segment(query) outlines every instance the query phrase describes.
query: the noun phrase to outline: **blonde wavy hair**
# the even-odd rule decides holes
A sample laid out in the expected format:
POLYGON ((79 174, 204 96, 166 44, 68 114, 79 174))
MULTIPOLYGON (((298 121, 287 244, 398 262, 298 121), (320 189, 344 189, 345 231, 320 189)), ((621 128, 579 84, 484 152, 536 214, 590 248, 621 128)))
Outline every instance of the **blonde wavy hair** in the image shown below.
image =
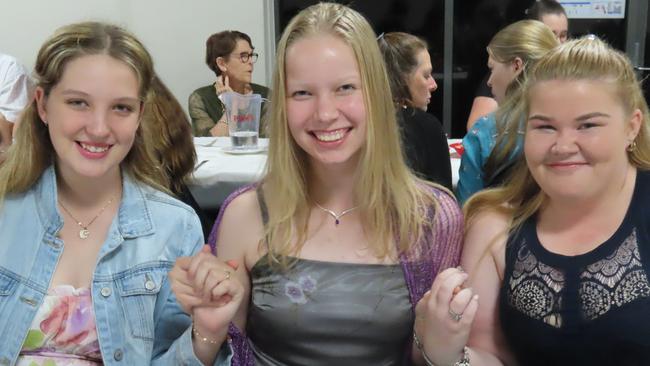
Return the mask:
MULTIPOLYGON (((628 152, 628 157, 631 164, 641 170, 650 170, 650 137, 648 128, 650 121, 650 114, 638 80, 629 59, 621 52, 613 48, 604 42, 591 36, 569 41, 555 49, 539 61, 530 72, 524 88, 522 113, 521 118, 528 116, 530 101, 530 90, 540 82, 552 80, 579 80, 600 81, 608 83, 629 115, 637 109, 642 112, 643 118, 639 132, 636 138, 636 148, 628 152)), ((517 163, 516 169, 504 186, 480 192, 471 198, 466 204, 464 208, 469 223, 480 212, 486 209, 499 211, 512 218, 510 230, 516 230, 545 204, 547 197, 534 180, 522 156, 517 163)))
POLYGON ((436 199, 409 170, 404 163, 388 78, 383 60, 377 44, 375 34, 365 18, 357 12, 345 6, 331 3, 321 3, 306 8, 293 18, 286 28, 277 46, 277 60, 275 66, 270 110, 266 117, 270 128, 270 142, 266 176, 263 181, 263 190, 269 214, 269 220, 265 230, 270 263, 288 264, 288 256, 299 252, 306 239, 308 215, 312 204, 307 178, 308 156, 292 138, 287 121, 285 80, 286 72, 286 54, 289 47, 300 39, 316 35, 331 35, 345 42, 352 49, 359 68, 367 121, 367 133, 359 164, 359 177, 356 187, 355 196, 360 206, 363 225, 377 258, 385 258, 394 252, 396 239, 398 254, 407 251, 421 237, 427 225, 432 224, 428 209, 437 207, 436 199))
POLYGON ((507 87, 505 100, 499 106, 495 114, 497 138, 493 149, 484 166, 484 177, 488 180, 494 178, 502 167, 507 164, 516 145, 520 122, 516 116, 520 115, 521 99, 521 91, 529 70, 533 66, 548 52, 559 45, 558 40, 550 29, 542 22, 535 20, 522 20, 509 25, 497 33, 490 42, 487 48, 488 54, 496 61, 502 63, 511 63, 517 58, 522 59, 523 69, 507 87))
MULTIPOLYGON (((149 54, 141 43, 132 35, 123 29, 113 25, 96 22, 84 22, 65 26, 57 30, 40 48, 35 64, 34 75, 37 87, 43 88, 46 98, 60 80, 68 63, 73 60, 86 55, 105 54, 123 62, 132 68, 138 79, 140 87, 139 96, 143 104, 147 99, 153 74, 153 64, 149 54)), ((6 195, 27 191, 37 180, 46 168, 56 162, 56 153, 51 142, 47 127, 39 116, 35 99, 22 114, 15 135, 15 143, 8 149, 6 161, 0 167, 0 204, 6 195)), ((133 146, 121 164, 122 168, 136 179, 166 192, 166 179, 146 149, 141 126, 137 130, 133 146)), ((147 113, 146 103, 143 113, 147 113)))

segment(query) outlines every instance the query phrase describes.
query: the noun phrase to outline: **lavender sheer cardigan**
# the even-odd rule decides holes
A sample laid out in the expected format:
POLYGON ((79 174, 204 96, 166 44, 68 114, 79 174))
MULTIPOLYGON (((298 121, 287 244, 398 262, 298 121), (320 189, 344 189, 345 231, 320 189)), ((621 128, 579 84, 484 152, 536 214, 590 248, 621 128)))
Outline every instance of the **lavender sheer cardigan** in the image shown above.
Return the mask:
MULTIPOLYGON (((441 270, 458 265, 463 241, 463 218, 462 213, 455 199, 446 192, 430 187, 438 200, 440 209, 435 213, 435 223, 432 230, 428 231, 420 242, 408 253, 400 255, 400 263, 402 267, 409 292, 412 306, 415 312, 415 306, 427 290, 429 290, 435 277, 441 270)), ((231 322, 229 329, 229 341, 233 351, 232 366, 254 366, 254 357, 247 336, 231 322)), ((257 184, 241 187, 229 196, 224 202, 208 239, 208 243, 216 255, 217 249, 218 229, 224 212, 230 203, 241 194, 257 187, 257 184)), ((405 351, 406 358, 410 356, 411 350, 411 343, 405 351)))

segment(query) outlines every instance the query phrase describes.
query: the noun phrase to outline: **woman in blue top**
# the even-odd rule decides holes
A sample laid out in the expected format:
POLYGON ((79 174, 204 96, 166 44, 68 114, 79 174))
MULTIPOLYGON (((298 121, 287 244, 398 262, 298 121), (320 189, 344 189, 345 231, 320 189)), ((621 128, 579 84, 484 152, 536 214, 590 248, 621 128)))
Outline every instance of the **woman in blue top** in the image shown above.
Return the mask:
POLYGON ((506 176, 514 158, 521 152, 521 139, 518 135, 520 121, 509 119, 520 105, 520 88, 526 76, 526 70, 533 66, 542 56, 559 44, 552 31, 543 23, 533 20, 524 20, 512 24, 498 32, 486 48, 489 55, 488 66, 491 71, 488 83, 500 107, 496 112, 480 118, 463 139, 464 153, 462 157, 456 194, 460 202, 464 203, 471 195, 484 188, 498 184, 506 176))
MULTIPOLYGON (((194 365, 227 362, 227 350, 221 354, 197 337, 192 338, 191 318, 181 310, 170 288, 167 273, 177 257, 197 253, 203 242, 199 220, 191 208, 164 193, 162 171, 149 155, 139 124, 146 123, 154 70, 150 56, 139 41, 121 28, 100 23, 89 22, 64 26, 48 39, 39 52, 34 71, 37 82, 35 98, 24 112, 16 134, 16 142, 7 153, 7 159, 0 169, 0 309, 4 315, 0 320, 0 364, 37 365, 181 364, 194 365)), ((200 330, 201 324, 195 323, 194 334, 200 330)))

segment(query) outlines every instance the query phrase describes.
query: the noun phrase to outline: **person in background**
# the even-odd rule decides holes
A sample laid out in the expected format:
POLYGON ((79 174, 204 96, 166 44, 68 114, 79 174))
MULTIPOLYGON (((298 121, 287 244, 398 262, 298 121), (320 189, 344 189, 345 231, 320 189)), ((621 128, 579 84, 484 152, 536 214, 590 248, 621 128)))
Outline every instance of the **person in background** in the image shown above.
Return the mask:
MULTIPOLYGON (((38 53, 34 73, 36 80, 35 98, 23 113, 15 135, 15 141, 0 171, 0 307, 7 316, 0 317, 0 362, 13 365, 64 365, 85 366, 121 363, 125 365, 224 364, 228 362, 228 351, 221 352, 202 341, 198 334, 205 331, 199 314, 194 313, 194 329, 189 315, 183 313, 170 288, 167 273, 177 258, 199 252, 203 244, 199 220, 191 208, 165 193, 162 171, 151 157, 140 124, 147 123, 153 67, 150 55, 135 37, 119 27, 97 22, 83 22, 62 27, 46 40, 38 53)), ((233 282, 231 294, 241 293, 242 287, 233 282)), ((242 296, 233 296, 234 307, 242 296)))
MULTIPOLYGON (((245 287, 245 297, 229 329, 234 365, 385 365, 424 364, 420 348, 436 341, 438 327, 457 327, 447 314, 452 288, 439 289, 433 278, 451 276, 449 285, 460 284, 464 276, 456 267, 462 238, 463 220, 454 198, 442 187, 417 179, 405 164, 400 152, 399 131, 385 66, 372 27, 358 12, 337 3, 320 3, 304 9, 289 22, 278 44, 270 111, 270 141, 266 175, 258 184, 243 188, 226 200, 208 243, 217 246, 217 258, 208 253, 178 260, 169 277, 183 307, 201 306, 219 310, 218 302, 223 299, 219 281, 238 279, 245 287), (225 260, 234 260, 240 265, 234 274, 225 260), (412 344, 415 323, 418 328, 418 344, 412 344), (434 325, 430 320, 438 317, 443 321, 434 325)), ((226 339, 226 327, 208 337, 217 349, 226 339)), ((463 290, 458 293, 458 305, 474 307, 477 303, 463 290)), ((213 322, 223 324, 226 319, 215 313, 213 322)))
POLYGON ((547 25, 552 31, 560 43, 565 43, 568 39, 568 18, 565 10, 561 4, 554 0, 536 0, 534 4, 525 12, 527 18, 540 21, 547 25))
POLYGON ((494 95, 500 106, 497 111, 479 119, 463 139, 464 152, 462 156, 456 193, 460 202, 464 203, 471 195, 484 188, 501 184, 507 176, 521 150, 521 121, 512 118, 521 104, 521 88, 525 80, 527 72, 539 59, 559 44, 550 29, 541 22, 533 20, 523 20, 505 27, 494 36, 487 48, 489 56, 488 65, 491 71, 489 82, 494 95))
MULTIPOLYGON (((568 38, 568 18, 562 5, 554 0, 536 0, 532 6, 525 11, 526 18, 528 19, 541 21, 550 28, 560 43, 566 42, 568 38)), ((489 76, 488 74, 479 85, 471 109, 467 122, 467 131, 469 131, 473 125, 479 118, 495 111, 498 107, 498 103, 491 91, 488 82, 489 76)))
MULTIPOLYGON (((228 136, 228 127, 226 118, 225 107, 218 96, 227 91, 243 94, 259 94, 266 99, 268 95, 268 88, 251 82, 254 65, 258 58, 258 54, 254 50, 251 39, 247 34, 237 31, 228 30, 211 35, 206 42, 206 65, 216 74, 216 81, 212 84, 197 89, 189 96, 189 112, 192 123, 193 131, 195 136, 228 136)), ((265 125, 260 125, 260 136, 264 137, 266 133, 265 125)))
POLYGON ((143 124, 144 137, 147 142, 146 145, 152 149, 152 155, 157 161, 166 179, 162 184, 166 187, 179 199, 193 208, 201 220, 204 238, 208 237, 212 225, 192 195, 187 185, 196 164, 196 153, 193 142, 191 125, 179 102, 158 76, 155 76, 152 81, 148 112, 144 115, 147 120, 143 124))
POLYGON ((379 47, 385 61, 394 102, 397 108, 397 120, 400 127, 402 145, 407 163, 419 177, 442 185, 453 191, 450 157, 447 140, 439 120, 426 112, 432 92, 437 89, 437 85, 432 75, 432 65, 426 42, 411 34, 400 32, 390 32, 379 36, 378 41, 379 47))
POLYGON ((4 156, 6 151, 12 143, 14 126, 18 119, 20 114, 29 102, 32 96, 33 84, 28 72, 14 57, 0 53, 0 163, 4 160, 4 156))
POLYGON ((566 42, 541 59, 529 74, 524 94, 522 113, 525 124, 524 152, 510 181, 502 187, 484 191, 471 198, 465 206, 469 223, 462 258, 462 266, 469 271, 468 285, 480 296, 480 305, 467 341, 473 365, 650 365, 650 319, 646 316, 650 303, 650 221, 646 213, 650 197, 650 152, 649 111, 632 66, 625 55, 592 36, 566 42))

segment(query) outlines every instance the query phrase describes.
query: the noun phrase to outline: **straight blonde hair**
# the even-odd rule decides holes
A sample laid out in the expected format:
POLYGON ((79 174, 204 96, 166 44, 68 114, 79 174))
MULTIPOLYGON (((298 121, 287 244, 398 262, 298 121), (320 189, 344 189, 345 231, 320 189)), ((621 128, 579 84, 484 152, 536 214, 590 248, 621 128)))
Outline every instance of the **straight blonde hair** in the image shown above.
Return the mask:
POLYGON ((263 189, 270 218, 265 228, 270 262, 286 266, 289 262, 287 257, 299 252, 306 239, 308 216, 312 202, 310 198, 307 177, 308 157, 292 138, 287 121, 285 80, 287 49, 298 40, 317 35, 331 35, 345 42, 352 50, 359 67, 368 128, 359 165, 359 178, 355 192, 355 196, 361 208, 362 222, 375 255, 380 258, 385 258, 394 252, 396 239, 398 254, 408 251, 433 221, 429 211, 431 207, 437 208, 437 201, 431 192, 412 174, 404 163, 388 78, 374 32, 364 17, 357 12, 345 6, 332 3, 322 3, 306 8, 293 18, 286 28, 278 44, 276 64, 274 74, 270 113, 266 116, 269 120, 270 142, 266 176, 263 181, 263 189))
POLYGON ((558 40, 550 29, 542 22, 535 20, 522 20, 505 27, 494 36, 487 48, 489 55, 499 63, 511 63, 517 58, 522 59, 523 69, 507 87, 505 101, 500 105, 495 114, 497 136, 494 147, 483 168, 485 180, 489 180, 495 178, 499 171, 511 158, 512 152, 517 144, 520 131, 520 121, 518 117, 520 113, 522 88, 530 68, 534 66, 541 58, 551 50, 559 45, 558 40))

